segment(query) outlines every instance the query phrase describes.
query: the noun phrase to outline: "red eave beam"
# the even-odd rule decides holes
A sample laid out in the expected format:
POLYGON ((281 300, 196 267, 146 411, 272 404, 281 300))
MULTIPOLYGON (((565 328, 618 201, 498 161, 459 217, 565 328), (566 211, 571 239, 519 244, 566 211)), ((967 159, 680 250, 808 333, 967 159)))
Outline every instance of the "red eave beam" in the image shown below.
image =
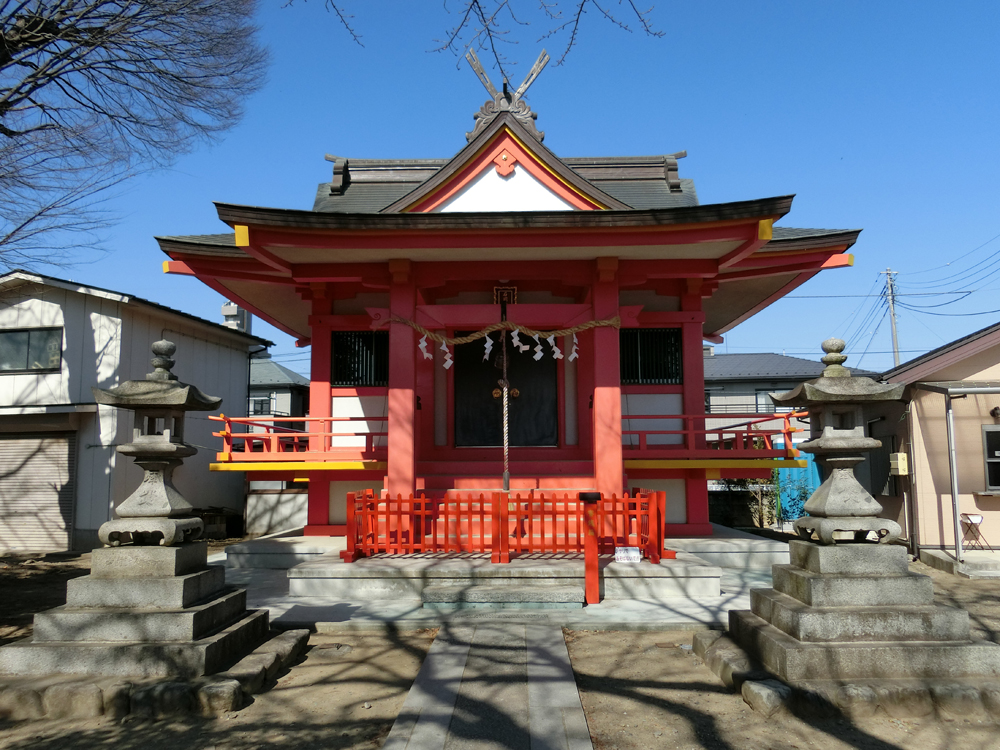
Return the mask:
POLYGON ((854 258, 853 254, 840 254, 829 257, 822 261, 816 261, 783 265, 777 265, 752 269, 736 271, 720 275, 719 280, 721 282, 786 274, 789 273, 814 272, 836 268, 853 267, 854 258))
POLYGON ((718 266, 720 270, 730 267, 751 255, 766 244, 772 239, 774 219, 779 217, 760 219, 756 224, 754 235, 746 240, 741 246, 719 259, 718 266))
MULTIPOLYGON (((440 249, 529 247, 615 247, 669 245, 725 241, 747 241, 748 221, 739 221, 704 225, 678 225, 519 229, 499 228, 430 230, 425 229, 403 230, 281 230, 251 227, 247 231, 246 250, 263 261, 287 267, 287 262, 261 249, 267 247, 359 249, 440 249)), ((750 225, 756 231, 759 222, 755 219, 750 225)), ((242 225, 236 225, 238 242, 242 225)))

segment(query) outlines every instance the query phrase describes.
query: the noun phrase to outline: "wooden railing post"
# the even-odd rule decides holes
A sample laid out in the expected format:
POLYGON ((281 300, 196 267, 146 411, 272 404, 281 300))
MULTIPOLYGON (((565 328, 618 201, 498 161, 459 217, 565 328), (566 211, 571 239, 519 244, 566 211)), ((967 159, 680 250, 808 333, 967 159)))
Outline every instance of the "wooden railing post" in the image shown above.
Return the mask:
POLYGON ((600 602, 600 584, 597 529, 597 507, 601 500, 601 494, 597 492, 581 492, 578 497, 584 505, 585 541, 584 545, 585 563, 585 599, 587 604, 596 604, 600 602))
POLYGON ((357 547, 356 503, 356 497, 355 493, 346 493, 346 549, 339 554, 344 562, 356 562, 361 556, 360 551, 357 547))

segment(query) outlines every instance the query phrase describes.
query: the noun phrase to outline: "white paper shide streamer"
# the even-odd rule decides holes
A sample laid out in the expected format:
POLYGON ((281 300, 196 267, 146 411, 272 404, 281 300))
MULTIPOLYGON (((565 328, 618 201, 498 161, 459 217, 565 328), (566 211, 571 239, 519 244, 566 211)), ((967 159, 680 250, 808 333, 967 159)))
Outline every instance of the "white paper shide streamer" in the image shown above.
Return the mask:
POLYGON ((530 348, 530 345, 522 344, 519 337, 519 331, 515 329, 511 333, 511 339, 514 345, 518 348, 521 353, 527 352, 530 348))
POLYGON ((551 336, 546 339, 552 350, 552 355, 554 359, 558 360, 563 359, 563 354, 559 347, 556 345, 554 336, 551 336))
POLYGON ((485 337, 485 349, 483 358, 483 362, 488 361, 493 348, 493 341, 488 333, 485 337))
POLYGON ((453 365, 453 357, 446 343, 442 341, 441 345, 440 350, 444 352, 444 357, 443 368, 447 370, 453 365))
POLYGON ((427 346, 427 336, 423 335, 419 341, 418 347, 421 352, 424 359, 433 359, 433 354, 428 351, 427 346))
POLYGON ((579 357, 578 348, 578 339, 575 333, 572 336, 572 345, 570 353, 568 357, 568 361, 572 362, 579 357))
POLYGON ((538 334, 532 337, 536 343, 536 345, 534 348, 535 353, 533 357, 534 361, 538 361, 544 357, 543 349, 540 343, 538 334))

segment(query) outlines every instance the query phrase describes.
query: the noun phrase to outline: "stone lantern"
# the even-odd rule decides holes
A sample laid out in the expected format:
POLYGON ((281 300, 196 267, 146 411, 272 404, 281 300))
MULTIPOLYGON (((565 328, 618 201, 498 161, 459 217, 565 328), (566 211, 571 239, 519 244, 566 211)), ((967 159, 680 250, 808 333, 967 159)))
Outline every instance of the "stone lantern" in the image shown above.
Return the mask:
POLYGON ((804 511, 810 515, 795 521, 796 533, 807 539, 814 539, 821 544, 834 544, 836 532, 852 532, 854 541, 865 541, 873 531, 879 542, 892 542, 901 536, 901 527, 894 521, 877 517, 883 507, 857 482, 853 468, 864 460, 864 453, 880 447, 880 441, 865 436, 863 408, 865 404, 901 400, 905 384, 882 384, 865 377, 852 377, 849 370, 843 366, 845 341, 833 338, 822 342, 825 368, 820 378, 805 382, 788 392, 770 396, 777 407, 808 408, 811 425, 811 440, 800 445, 799 450, 817 455, 817 460, 827 468, 828 477, 805 504, 804 511))
POLYGON ((118 452, 132 457, 145 473, 140 485, 117 509, 118 518, 102 525, 98 535, 106 546, 91 551, 91 574, 68 581, 65 605, 34 615, 33 638, 0 647, 0 674, 79 674, 194 678, 223 672, 263 641, 268 633, 268 611, 246 609, 246 590, 226 586, 224 567, 207 565, 207 543, 200 540, 204 522, 192 516, 193 508, 172 483, 171 474, 196 448, 184 442, 184 422, 187 411, 218 409, 222 399, 210 397, 172 375, 174 343, 162 340, 152 344, 154 370, 143 380, 128 381, 108 390, 93 389, 97 403, 135 411, 135 425, 130 443, 117 447, 118 452))
POLYGON ((145 473, 141 485, 115 510, 119 518, 103 524, 99 530, 99 538, 105 545, 114 546, 129 542, 139 545, 158 544, 168 546, 200 538, 204 522, 192 516, 193 508, 172 483, 172 472, 198 450, 184 442, 185 412, 217 410, 223 399, 208 396, 194 386, 180 382, 170 370, 175 363, 171 357, 177 348, 171 341, 161 340, 153 344, 152 372, 143 380, 127 381, 111 389, 92 388, 95 398, 99 404, 132 410, 135 414, 132 442, 117 447, 118 452, 132 457, 145 473))
POLYGON ((895 717, 908 696, 917 695, 919 705, 930 704, 932 691, 967 692, 983 680, 1000 678, 1000 645, 971 638, 968 612, 935 603, 931 578, 909 570, 906 546, 894 543, 902 532, 896 521, 876 517, 882 508, 854 477, 854 467, 881 443, 864 435, 864 405, 901 399, 904 386, 878 383, 867 377, 854 377, 843 367, 845 342, 835 338, 823 342, 825 368, 822 377, 801 384, 790 392, 771 395, 775 405, 809 408, 812 438, 798 447, 817 456, 828 470, 828 476, 803 507, 809 515, 795 521, 798 539, 789 542, 790 563, 772 566, 773 589, 751 589, 751 610, 729 612, 729 638, 719 638, 711 647, 721 653, 733 648, 733 670, 747 671, 755 664, 790 685, 819 693, 848 711, 858 695, 864 695, 871 711, 878 702, 895 717))

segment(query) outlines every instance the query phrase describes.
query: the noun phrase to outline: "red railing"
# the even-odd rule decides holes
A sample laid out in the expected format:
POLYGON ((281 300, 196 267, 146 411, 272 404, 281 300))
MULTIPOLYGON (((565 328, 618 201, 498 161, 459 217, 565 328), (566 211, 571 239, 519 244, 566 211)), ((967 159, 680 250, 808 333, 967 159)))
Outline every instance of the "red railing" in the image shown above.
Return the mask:
MULTIPOLYGON (((208 417, 223 424, 222 430, 213 434, 223 439, 223 450, 217 454, 217 460, 257 462, 278 461, 387 460, 387 417, 370 416, 321 418, 303 417, 233 418, 221 415, 208 417), (310 426, 307 430, 292 428, 293 424, 310 426)), ((703 415, 623 415, 623 423, 631 427, 631 421, 654 420, 680 423, 680 429, 622 429, 623 450, 627 457, 672 458, 710 459, 719 457, 722 450, 728 457, 775 458, 798 455, 792 447, 792 434, 804 430, 791 424, 793 418, 805 416, 806 411, 764 415, 755 414, 703 415), (779 435, 784 436, 784 448, 775 449, 772 439, 779 435), (781 428, 770 428, 763 425, 780 421, 781 428)))
MULTIPOLYGON (((376 554, 405 554, 437 552, 489 553, 493 562, 509 562, 511 555, 535 553, 583 553, 585 540, 584 504, 575 494, 531 493, 526 496, 499 492, 462 495, 453 492, 441 498, 415 497, 378 498, 371 489, 361 493, 347 493, 347 550, 341 555, 349 562, 376 554)), ((665 493, 655 492, 647 495, 602 497, 597 506, 596 528, 600 553, 613 553, 616 547, 638 547, 646 559, 659 563, 663 548, 665 493)))
POLYGON ((334 417, 324 418, 302 417, 232 418, 222 414, 208 419, 225 423, 223 428, 213 435, 223 438, 223 451, 216 455, 218 461, 331 460, 385 460, 387 452, 386 443, 388 433, 384 430, 388 417, 334 417), (305 430, 282 426, 307 423, 313 429, 305 430), (378 423, 383 429, 378 431, 371 430, 369 423, 378 423), (349 429, 353 425, 364 425, 364 429, 349 429))
POLYGON ((749 458, 770 457, 782 457, 796 454, 792 448, 792 433, 802 432, 804 428, 791 426, 791 419, 806 416, 808 411, 769 414, 765 416, 754 413, 719 415, 622 415, 623 422, 643 420, 677 421, 684 425, 679 429, 622 429, 624 452, 638 451, 651 456, 666 456, 683 452, 684 458, 716 458, 722 449, 729 455, 744 455, 749 458), (784 447, 777 449, 773 445, 773 438, 779 435, 784 438, 784 447), (678 436, 670 442, 664 439, 650 441, 650 436, 678 436), (766 428, 761 425, 781 421, 781 428, 766 428), (745 420, 733 423, 733 419, 745 420), (722 425, 712 424, 722 421, 722 425))

